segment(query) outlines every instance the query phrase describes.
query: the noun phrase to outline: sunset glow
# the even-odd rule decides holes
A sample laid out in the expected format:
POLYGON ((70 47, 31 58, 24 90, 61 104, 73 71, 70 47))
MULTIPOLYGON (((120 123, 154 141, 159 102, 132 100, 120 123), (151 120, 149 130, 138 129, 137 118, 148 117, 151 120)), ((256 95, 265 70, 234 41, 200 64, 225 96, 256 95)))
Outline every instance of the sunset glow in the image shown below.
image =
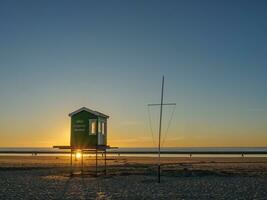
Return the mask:
POLYGON ((82 155, 81 152, 76 152, 75 154, 75 158, 78 159, 80 159, 82 155))
POLYGON ((158 133, 159 109, 154 107, 148 114, 147 103, 160 103, 161 76, 165 74, 166 100, 177 103, 172 121, 167 133, 165 134, 173 107, 164 108, 162 133, 165 140, 164 147, 216 146, 267 146, 267 93, 265 92, 267 68, 266 55, 267 34, 265 6, 258 4, 251 5, 244 3, 241 10, 239 3, 227 2, 209 2, 173 1, 165 4, 137 1, 129 1, 103 4, 99 2, 81 1, 78 5, 71 1, 63 3, 50 1, 46 2, 28 1, 16 4, 7 1, 0 3, 1 22, 2 26, 0 36, 0 111, 0 147, 51 147, 55 145, 70 145, 70 112, 84 106, 91 108, 110 115, 107 129, 108 133, 108 144, 112 146, 151 147, 157 146, 155 142, 158 133), (150 128, 149 116, 151 120, 150 128))

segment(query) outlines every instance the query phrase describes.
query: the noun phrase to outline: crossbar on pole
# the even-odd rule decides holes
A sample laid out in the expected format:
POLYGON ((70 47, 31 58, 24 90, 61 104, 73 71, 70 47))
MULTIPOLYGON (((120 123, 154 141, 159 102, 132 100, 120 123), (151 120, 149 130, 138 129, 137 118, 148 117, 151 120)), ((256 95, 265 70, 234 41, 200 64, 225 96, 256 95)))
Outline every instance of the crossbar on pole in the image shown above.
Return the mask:
POLYGON ((163 105, 161 106, 172 105, 176 105, 176 103, 166 103, 164 104, 148 104, 148 106, 160 106, 163 105))

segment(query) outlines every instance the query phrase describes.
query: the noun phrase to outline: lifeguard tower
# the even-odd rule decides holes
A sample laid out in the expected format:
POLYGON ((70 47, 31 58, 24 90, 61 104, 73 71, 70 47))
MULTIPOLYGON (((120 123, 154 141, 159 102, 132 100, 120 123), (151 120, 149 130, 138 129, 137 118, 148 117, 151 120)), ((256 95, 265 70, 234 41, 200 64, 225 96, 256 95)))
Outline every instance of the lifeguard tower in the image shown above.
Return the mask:
POLYGON ((110 148, 107 144, 107 120, 109 116, 94 110, 84 107, 83 107, 69 114, 71 118, 71 123, 70 146, 54 146, 54 148, 65 149, 70 149, 70 161, 71 167, 73 162, 73 153, 74 155, 78 152, 81 153, 81 163, 83 168, 83 154, 86 153, 91 153, 89 154, 95 153, 96 163, 96 174, 97 176, 98 159, 98 155, 100 152, 103 156, 104 154, 105 172, 106 175, 106 150, 110 148))
POLYGON ((84 149, 91 147, 102 146, 107 146, 107 119, 110 117, 102 113, 84 107, 81 108, 69 114, 71 118, 71 136, 70 143, 71 147, 75 148, 84 149))

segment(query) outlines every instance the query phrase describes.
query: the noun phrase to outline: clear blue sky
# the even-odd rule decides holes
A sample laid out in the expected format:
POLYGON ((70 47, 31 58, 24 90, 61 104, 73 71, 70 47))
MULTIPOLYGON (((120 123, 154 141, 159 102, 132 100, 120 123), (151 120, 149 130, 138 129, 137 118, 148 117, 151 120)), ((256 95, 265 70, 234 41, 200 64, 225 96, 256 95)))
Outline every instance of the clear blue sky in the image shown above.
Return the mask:
MULTIPOLYGON (((146 107, 147 103, 160 102, 160 81, 163 74, 166 78, 166 101, 177 102, 175 115, 166 140, 166 146, 267 146, 267 95, 266 90, 267 78, 267 1, 214 1, 189 1, 92 1, 51 1, 39 0, 25 1, 1 0, 0 8, 0 146, 50 146, 69 142, 69 119, 67 114, 84 105, 111 115, 109 134, 111 145, 128 146, 152 146, 146 107)), ((165 115, 165 127, 172 109, 167 107, 165 115)), ((156 113, 152 110, 153 127, 156 132, 156 113)))

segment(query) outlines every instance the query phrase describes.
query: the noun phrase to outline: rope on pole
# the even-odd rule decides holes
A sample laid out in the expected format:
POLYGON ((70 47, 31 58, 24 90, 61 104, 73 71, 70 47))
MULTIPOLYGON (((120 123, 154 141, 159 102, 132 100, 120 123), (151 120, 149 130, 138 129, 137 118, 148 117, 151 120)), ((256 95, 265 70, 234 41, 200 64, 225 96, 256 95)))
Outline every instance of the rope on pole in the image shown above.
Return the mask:
POLYGON ((154 135, 152 126, 151 117, 150 108, 151 107, 147 106, 148 110, 147 109, 148 113, 149 122, 150 132, 151 132, 153 145, 156 146, 154 135))
POLYGON ((167 137, 167 134, 169 130, 171 123, 173 119, 176 107, 176 104, 173 108, 171 116, 169 120, 168 125, 165 131, 164 136, 162 143, 162 147, 163 146, 167 137))

